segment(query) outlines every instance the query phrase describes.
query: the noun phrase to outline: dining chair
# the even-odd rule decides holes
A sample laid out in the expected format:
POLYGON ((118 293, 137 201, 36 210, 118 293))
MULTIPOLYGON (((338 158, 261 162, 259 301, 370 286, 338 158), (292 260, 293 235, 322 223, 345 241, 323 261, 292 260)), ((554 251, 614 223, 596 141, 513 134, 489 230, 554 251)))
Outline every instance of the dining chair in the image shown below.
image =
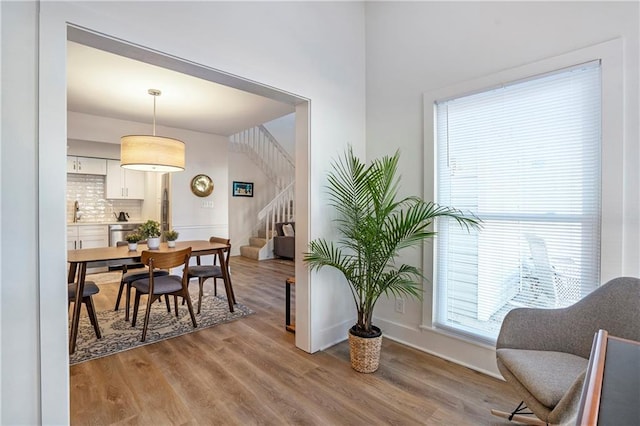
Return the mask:
MULTIPOLYGON (((199 315, 201 311, 201 304, 203 296, 203 289, 204 283, 208 278, 213 278, 214 282, 214 295, 217 296, 217 279, 223 279, 222 269, 220 265, 217 265, 218 255, 214 253, 213 258, 213 264, 209 265, 201 265, 201 256, 196 256, 196 265, 190 266, 188 278, 198 278, 199 288, 199 294, 197 312, 199 315)), ((224 251, 225 255, 225 262, 227 266, 227 272, 229 272, 229 257, 231 249, 230 239, 216 237, 212 237, 208 240, 212 243, 218 243, 227 245, 227 247, 224 251)), ((227 296, 235 305, 236 301, 231 282, 229 282, 229 291, 227 292, 227 296)))
MULTIPOLYGON (((97 285, 92 281, 85 281, 81 302, 86 307, 89 319, 94 329, 97 339, 101 339, 101 334, 92 297, 92 296, 100 291, 97 285)), ((75 298, 77 287, 77 283, 68 284, 68 308, 70 307, 71 303, 76 301, 75 298)))
POLYGON ((167 296, 174 295, 174 304, 176 317, 179 317, 177 298, 179 295, 187 304, 194 329, 197 325, 192 304, 188 290, 188 281, 189 261, 191 253, 191 246, 184 249, 170 252, 147 251, 143 251, 141 257, 141 262, 148 267, 148 273, 147 278, 140 279, 133 282, 131 286, 135 289, 134 308, 132 322, 132 326, 135 327, 138 313, 140 298, 143 294, 148 294, 142 336, 140 341, 144 342, 146 338, 152 303, 163 295, 167 296), (168 270, 179 266, 183 266, 182 276, 174 275, 167 275, 157 276, 153 273, 156 268, 168 270))
MULTIPOLYGON (((111 261, 108 265, 108 270, 111 271, 122 270, 122 274, 119 288, 114 310, 118 311, 123 291, 126 285, 125 305, 125 321, 129 321, 130 301, 131 285, 134 281, 148 277, 149 272, 145 265, 140 261, 136 261, 132 259, 121 259, 123 260, 111 261), (134 271, 129 270, 134 269, 134 271)), ((169 275, 168 271, 158 269, 154 271, 154 276, 162 276, 169 275)), ((119 247, 128 245, 127 241, 119 241, 115 243, 119 247)), ((166 298, 167 309, 170 311, 169 299, 166 298)), ((146 244, 146 240, 144 240, 139 242, 139 244, 146 244)))

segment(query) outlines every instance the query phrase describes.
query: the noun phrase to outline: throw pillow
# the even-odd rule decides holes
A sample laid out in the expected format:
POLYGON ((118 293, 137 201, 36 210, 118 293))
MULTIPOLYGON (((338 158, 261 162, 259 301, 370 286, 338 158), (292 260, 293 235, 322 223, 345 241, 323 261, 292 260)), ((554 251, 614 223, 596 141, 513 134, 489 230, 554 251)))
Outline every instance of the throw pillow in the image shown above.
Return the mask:
POLYGON ((282 228, 284 236, 290 237, 294 237, 295 236, 295 232, 293 226, 290 224, 286 224, 282 226, 282 228))

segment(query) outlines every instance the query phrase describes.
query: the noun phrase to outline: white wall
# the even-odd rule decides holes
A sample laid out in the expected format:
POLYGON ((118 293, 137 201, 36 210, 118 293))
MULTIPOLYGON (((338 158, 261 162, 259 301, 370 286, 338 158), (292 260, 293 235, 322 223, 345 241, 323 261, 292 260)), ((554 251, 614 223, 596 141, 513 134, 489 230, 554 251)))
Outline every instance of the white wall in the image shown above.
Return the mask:
POLYGON ((171 180, 171 206, 172 226, 180 233, 179 238, 183 240, 200 239, 208 240, 211 235, 227 236, 229 231, 228 213, 229 209, 228 176, 228 156, 227 137, 176 129, 165 128, 162 134, 171 137, 178 138, 186 143, 186 163, 184 172, 172 173, 171 180), (191 179, 198 174, 206 174, 211 178, 214 184, 214 191, 208 197, 199 197, 193 194, 190 189, 191 179), (203 202, 212 202, 214 207, 203 206, 203 202))
MULTIPOLYGON (((35 3, 1 2, 2 87, 0 91, 1 101, 0 202, 1 212, 0 241, 1 292, 0 301, 0 364, 1 424, 38 424, 40 416, 39 389, 40 374, 39 333, 38 309, 33 309, 39 295, 37 262, 38 256, 38 214, 36 200, 38 154, 37 149, 37 70, 36 66, 37 24, 35 3), (22 40, 20 45, 14 45, 8 42, 17 38, 22 40), (13 67, 8 64, 22 64, 22 67, 13 67)), ((59 392, 68 393, 66 379, 68 367, 51 379, 59 383, 59 392)), ((59 209, 61 233, 64 229, 65 218, 60 204, 59 209)), ((56 322, 64 331, 67 321, 59 318, 56 322)), ((65 199, 64 186, 58 193, 61 202, 65 199)), ((64 237, 58 246, 60 252, 64 252, 64 237)))
MULTIPOLYGON (((360 152, 364 151, 365 112, 364 51, 364 16, 362 3, 228 2, 193 2, 187 7, 181 2, 41 2, 39 16, 35 3, 1 2, 2 12, 2 222, 2 420, 2 424, 68 424, 68 376, 66 290, 50 284, 65 281, 64 199, 66 139, 66 28, 67 22, 236 75, 309 98, 312 106, 297 107, 297 111, 309 110, 310 128, 307 134, 296 122, 298 141, 310 136, 309 150, 296 150, 298 176, 307 177, 303 192, 305 217, 298 217, 297 244, 303 245, 311 238, 332 233, 323 186, 328 161, 349 142, 360 152), (24 186, 18 188, 9 184, 19 177, 24 186), (35 306, 39 308, 25 312, 24 307, 35 306)), ((295 266, 302 305, 295 301, 299 319, 296 342, 301 347, 312 352, 346 337, 345 326, 354 318, 352 306, 342 309, 347 290, 332 274, 309 275, 302 266, 295 266)))
POLYGON ((275 196, 275 186, 267 177, 258 166, 251 161, 248 156, 242 153, 229 152, 228 184, 224 189, 229 195, 229 236, 232 246, 231 256, 239 255, 241 246, 249 244, 249 238, 259 235, 253 231, 257 221, 257 215, 275 196), (235 197, 231 196, 233 181, 254 182, 254 197, 235 197))
POLYGON ((295 154, 295 113, 292 113, 263 124, 264 125, 286 152, 293 158, 295 154))
MULTIPOLYGON (((432 147, 424 146, 422 94, 426 92, 623 36, 625 49, 625 121, 624 162, 619 165, 624 171, 625 186, 603 189, 617 192, 624 204, 616 208, 619 213, 616 226, 623 222, 623 240, 618 241, 623 254, 619 274, 636 276, 640 274, 639 204, 640 152, 638 145, 638 60, 639 41, 638 36, 638 3, 586 2, 412 2, 403 3, 371 2, 366 4, 367 78, 367 157, 372 158, 401 149, 402 194, 432 194, 432 188, 424 188, 423 182, 433 174, 433 164, 423 160, 432 147)), ((407 303, 405 314, 395 313, 392 302, 384 300, 375 311, 376 320, 387 336, 492 374, 497 374, 494 349, 463 342, 428 328, 420 328, 421 324, 431 324, 431 285, 427 283, 424 303, 412 301, 407 303)), ((422 263, 420 252, 404 253, 404 260, 418 265, 422 263)), ((431 270, 431 264, 424 264, 425 271, 431 270)))

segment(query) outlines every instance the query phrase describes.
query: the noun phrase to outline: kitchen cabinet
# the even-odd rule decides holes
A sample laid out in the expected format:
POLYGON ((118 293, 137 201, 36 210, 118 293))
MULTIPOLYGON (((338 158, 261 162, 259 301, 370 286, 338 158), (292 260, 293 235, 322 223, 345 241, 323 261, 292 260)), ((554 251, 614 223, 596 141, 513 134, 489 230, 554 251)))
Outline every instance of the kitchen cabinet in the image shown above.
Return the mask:
POLYGON ((106 199, 145 199, 145 172, 127 169, 120 167, 120 160, 107 160, 106 199))
POLYGON ((88 248, 108 247, 108 225, 67 225, 67 246, 68 250, 88 248))
POLYGON ((107 175, 107 168, 106 159, 94 158, 89 157, 67 156, 67 173, 84 174, 103 175, 107 175))

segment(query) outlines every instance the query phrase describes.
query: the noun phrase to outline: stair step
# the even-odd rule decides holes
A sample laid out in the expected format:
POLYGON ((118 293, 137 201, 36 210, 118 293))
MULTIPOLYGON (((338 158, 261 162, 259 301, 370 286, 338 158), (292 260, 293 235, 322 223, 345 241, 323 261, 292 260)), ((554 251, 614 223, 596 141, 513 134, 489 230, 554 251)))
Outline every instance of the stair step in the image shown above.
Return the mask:
POLYGON ((241 256, 256 260, 259 260, 260 247, 250 246, 241 246, 240 248, 240 252, 241 256))
POLYGON ((253 237, 249 238, 249 245, 255 247, 260 248, 266 245, 267 244, 267 240, 263 238, 256 237, 253 237))

